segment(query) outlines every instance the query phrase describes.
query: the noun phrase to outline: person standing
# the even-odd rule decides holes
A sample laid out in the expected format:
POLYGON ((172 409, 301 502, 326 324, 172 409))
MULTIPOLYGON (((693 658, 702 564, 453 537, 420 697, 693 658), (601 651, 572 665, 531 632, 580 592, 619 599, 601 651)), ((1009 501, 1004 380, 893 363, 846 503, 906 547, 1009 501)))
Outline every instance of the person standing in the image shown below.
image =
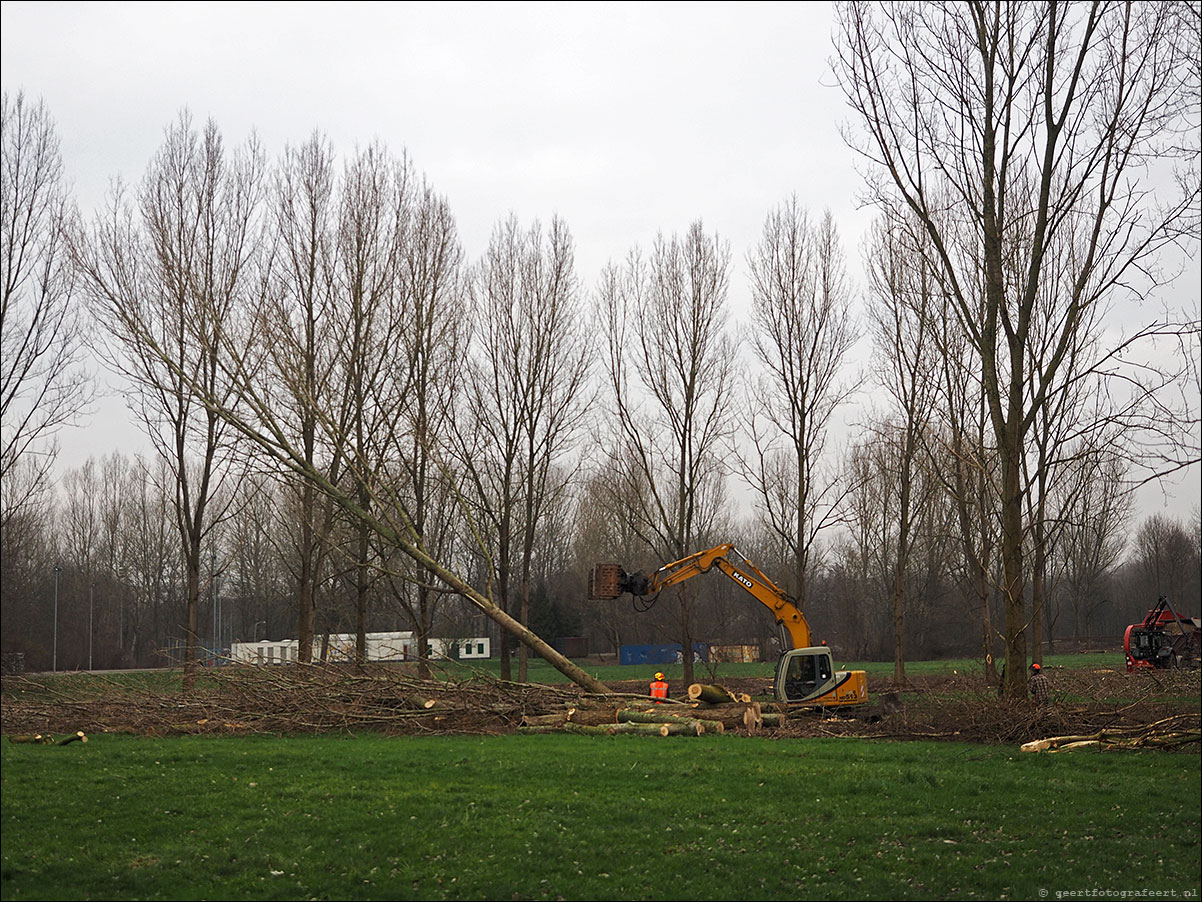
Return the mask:
POLYGON ((650 684, 650 697, 656 701, 656 703, 661 703, 668 698, 668 690, 669 686, 662 672, 656 672, 653 679, 650 684))
POLYGON ((1030 667, 1030 675, 1028 683, 1029 692, 1037 704, 1042 705, 1049 703, 1051 694, 1050 680, 1043 672, 1040 664, 1034 662, 1030 667))

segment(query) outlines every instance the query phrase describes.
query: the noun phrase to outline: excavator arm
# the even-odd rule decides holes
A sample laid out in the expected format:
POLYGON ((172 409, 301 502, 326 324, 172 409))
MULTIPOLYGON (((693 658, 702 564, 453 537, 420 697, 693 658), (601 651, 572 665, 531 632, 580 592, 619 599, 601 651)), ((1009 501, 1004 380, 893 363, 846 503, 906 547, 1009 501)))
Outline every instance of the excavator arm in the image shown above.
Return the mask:
POLYGON ((627 574, 619 567, 616 574, 603 574, 604 568, 613 568, 617 565, 596 565, 590 583, 590 597, 615 597, 627 591, 637 597, 654 596, 663 590, 682 583, 698 575, 710 572, 715 567, 771 611, 790 648, 803 648, 811 645, 811 631, 803 614, 784 591, 731 544, 727 543, 691 555, 666 565, 649 574, 627 574), (617 586, 617 592, 611 595, 595 595, 596 587, 606 584, 617 586), (739 558, 739 565, 732 561, 731 556, 739 558))
POLYGON ((811 648, 811 631, 804 615, 785 592, 731 544, 726 543, 688 556, 663 566, 649 574, 629 574, 617 564, 599 564, 594 566, 589 579, 589 597, 595 599, 614 599, 627 592, 638 598, 651 596, 716 568, 739 585, 772 612, 787 647, 776 667, 775 692, 780 700, 792 703, 826 706, 831 705, 862 704, 867 698, 864 671, 834 673, 829 648, 811 648))

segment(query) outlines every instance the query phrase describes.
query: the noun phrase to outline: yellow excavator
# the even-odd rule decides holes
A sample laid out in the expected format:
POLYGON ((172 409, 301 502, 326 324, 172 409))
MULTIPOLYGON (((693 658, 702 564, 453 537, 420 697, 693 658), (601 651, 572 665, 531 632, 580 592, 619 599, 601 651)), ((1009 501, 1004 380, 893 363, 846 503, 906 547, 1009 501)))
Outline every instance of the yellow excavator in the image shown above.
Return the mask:
POLYGON ((716 568, 771 610, 777 622, 785 649, 777 662, 774 679, 774 692, 777 700, 792 706, 828 707, 861 705, 867 703, 867 684, 865 671, 834 671, 830 648, 823 644, 814 647, 807 619, 791 598, 731 544, 723 544, 670 563, 649 574, 630 574, 617 564, 596 564, 589 575, 589 597, 595 599, 615 599, 628 592, 637 599, 654 598, 661 591, 716 568))

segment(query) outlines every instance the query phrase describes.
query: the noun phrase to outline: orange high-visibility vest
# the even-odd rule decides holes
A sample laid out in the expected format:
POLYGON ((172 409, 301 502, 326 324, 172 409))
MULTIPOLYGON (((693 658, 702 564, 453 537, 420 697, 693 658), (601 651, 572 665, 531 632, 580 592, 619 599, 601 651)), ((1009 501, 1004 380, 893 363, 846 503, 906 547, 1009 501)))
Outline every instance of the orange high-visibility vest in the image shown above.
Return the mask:
POLYGON ((650 697, 658 701, 668 698, 668 692, 669 686, 666 681, 652 681, 650 684, 650 697))

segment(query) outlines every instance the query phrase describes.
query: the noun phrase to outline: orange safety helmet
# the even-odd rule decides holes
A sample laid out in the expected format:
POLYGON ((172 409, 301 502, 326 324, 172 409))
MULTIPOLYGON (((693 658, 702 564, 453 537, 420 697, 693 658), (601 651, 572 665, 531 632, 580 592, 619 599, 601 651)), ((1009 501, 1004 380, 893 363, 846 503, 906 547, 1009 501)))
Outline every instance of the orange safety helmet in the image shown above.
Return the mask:
POLYGON ((1030 669, 1037 672, 1041 670, 1040 664, 1036 663, 1032 663, 1030 669))
POLYGON ((657 672, 655 675, 655 679, 658 680, 663 680, 665 675, 661 672, 657 672))

